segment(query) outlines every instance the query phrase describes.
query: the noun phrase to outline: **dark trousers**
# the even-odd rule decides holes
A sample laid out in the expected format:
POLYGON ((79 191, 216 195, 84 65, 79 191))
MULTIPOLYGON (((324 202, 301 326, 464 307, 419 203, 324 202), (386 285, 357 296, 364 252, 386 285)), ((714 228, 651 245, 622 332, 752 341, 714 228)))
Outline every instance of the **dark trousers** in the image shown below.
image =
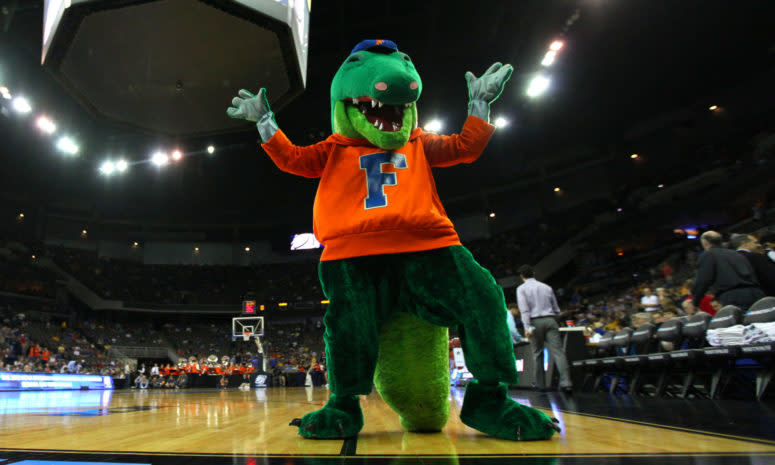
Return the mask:
POLYGON ((760 288, 754 287, 748 287, 729 290, 719 296, 719 300, 723 306, 732 305, 736 306, 744 312, 758 300, 766 296, 760 288))

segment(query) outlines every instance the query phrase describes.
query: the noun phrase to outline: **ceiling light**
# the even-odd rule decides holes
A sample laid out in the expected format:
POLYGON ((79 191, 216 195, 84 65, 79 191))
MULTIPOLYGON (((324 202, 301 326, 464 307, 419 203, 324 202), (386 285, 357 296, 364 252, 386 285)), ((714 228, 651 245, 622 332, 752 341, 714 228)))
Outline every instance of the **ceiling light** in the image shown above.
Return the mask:
POLYGON ((640 156, 636 153, 634 153, 630 155, 630 158, 633 159, 638 159, 639 157, 640 156))
POLYGON ((564 42, 559 40, 555 40, 550 44, 549 49, 552 51, 558 51, 564 46, 564 42))
POLYGON ((172 152, 172 156, 173 160, 178 161, 182 158, 182 153, 180 150, 176 150, 172 152))
POLYGON ((430 132, 440 132, 443 126, 441 121, 437 119, 434 119, 429 122, 424 126, 424 130, 430 132))
POLYGON ((557 52, 551 50, 547 52, 546 53, 542 61, 541 60, 541 65, 546 67, 550 66, 554 63, 556 56, 557 52))
POLYGON ((709 108, 710 111, 715 111, 719 109, 720 108, 716 105, 711 105, 709 108))
POLYGON ((26 98, 22 97, 17 97, 13 99, 12 104, 13 108, 18 112, 24 114, 28 113, 32 110, 31 106, 29 102, 26 98))
POLYGON ((499 128, 502 128, 508 126, 509 122, 506 118, 498 116, 495 120, 494 125, 499 128))
POLYGON ((120 159, 116 164, 116 170, 119 172, 123 172, 127 170, 128 166, 128 162, 124 159, 120 159))
POLYGON ((211 145, 210 144, 207 148, 208 155, 209 154, 213 154, 215 151, 215 147, 211 145))
POLYGON ((100 167, 100 172, 101 172, 105 175, 110 175, 114 172, 116 168, 114 163, 111 161, 104 161, 100 167))
POLYGON ((57 149, 65 153, 70 155, 74 155, 78 153, 79 149, 78 145, 74 141, 74 140, 66 136, 59 139, 56 144, 57 149))
POLYGON ((550 80, 547 76, 540 75, 533 78, 530 82, 526 93, 530 97, 537 97, 544 93, 548 88, 550 84, 550 80))
POLYGON ((56 130, 56 125, 48 117, 44 116, 39 116, 36 122, 37 127, 43 132, 47 134, 53 134, 56 130))
POLYGON ((169 160, 167 155, 165 153, 161 152, 156 152, 151 156, 151 161, 154 165, 158 166, 162 166, 167 164, 169 160))

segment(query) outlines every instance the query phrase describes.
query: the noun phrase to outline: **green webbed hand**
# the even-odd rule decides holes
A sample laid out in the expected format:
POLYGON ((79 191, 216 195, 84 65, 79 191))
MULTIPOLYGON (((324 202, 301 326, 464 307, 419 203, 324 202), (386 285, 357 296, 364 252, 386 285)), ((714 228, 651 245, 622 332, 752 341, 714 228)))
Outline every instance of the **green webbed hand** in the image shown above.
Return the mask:
POLYGON ((240 90, 238 96, 232 100, 232 106, 227 109, 227 115, 233 118, 246 120, 256 122, 261 137, 263 142, 268 142, 279 128, 274 119, 274 114, 271 110, 266 94, 266 89, 261 87, 258 94, 254 95, 244 89, 240 90))
POLYGON ((467 72, 465 76, 468 84, 469 96, 468 115, 475 116, 489 122, 489 105, 497 99, 503 91, 505 84, 509 79, 513 71, 513 67, 509 64, 504 65, 499 62, 495 62, 481 77, 477 78, 471 71, 467 72))

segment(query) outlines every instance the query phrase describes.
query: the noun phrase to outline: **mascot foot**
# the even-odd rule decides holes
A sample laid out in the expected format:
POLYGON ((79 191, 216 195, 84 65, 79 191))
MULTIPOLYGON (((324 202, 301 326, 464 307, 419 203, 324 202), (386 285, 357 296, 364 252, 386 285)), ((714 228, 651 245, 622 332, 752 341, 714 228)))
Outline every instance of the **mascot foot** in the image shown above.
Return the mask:
POLYGON ((460 416, 463 423, 470 427, 487 434, 504 439, 517 440, 541 440, 551 438, 554 433, 560 431, 557 421, 538 410, 518 403, 508 397, 506 385, 483 385, 474 380, 467 384, 463 405, 460 416))
POLYGON ((325 439, 339 439, 353 437, 362 429, 364 422, 363 416, 357 396, 348 396, 338 397, 332 393, 327 404, 322 409, 306 414, 303 418, 293 420, 289 425, 298 427, 298 434, 306 438, 325 439))

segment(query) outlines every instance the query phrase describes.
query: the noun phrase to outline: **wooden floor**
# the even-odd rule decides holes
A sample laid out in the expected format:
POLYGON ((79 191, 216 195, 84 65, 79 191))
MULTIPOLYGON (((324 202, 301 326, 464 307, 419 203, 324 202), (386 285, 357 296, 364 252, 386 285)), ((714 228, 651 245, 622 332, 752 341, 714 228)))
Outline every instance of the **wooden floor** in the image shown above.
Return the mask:
POLYGON ((765 417, 752 420, 753 428, 724 428, 725 418, 708 414, 705 425, 696 404, 660 404, 632 406, 610 404, 615 401, 598 394, 572 398, 514 390, 511 397, 540 408, 560 420, 563 432, 549 441, 513 442, 490 438, 461 424, 458 415, 464 391, 452 389, 452 417, 442 434, 417 434, 403 432, 396 416, 375 393, 362 399, 366 425, 356 440, 306 440, 296 435, 296 428, 288 426, 289 421, 324 405, 329 394, 325 388, 275 388, 249 391, 79 391, 0 393, 0 464, 4 457, 14 461, 56 451, 58 460, 99 456, 101 460, 123 456, 151 457, 159 456, 242 457, 283 458, 283 463, 303 463, 310 459, 357 458, 388 459, 399 457, 435 459, 454 457, 456 463, 513 463, 516 458, 556 458, 551 463, 577 463, 584 458, 600 464, 602 459, 627 457, 662 464, 665 457, 689 457, 701 464, 701 457, 714 457, 710 463, 775 463, 775 426, 770 412, 752 402, 729 407, 743 418, 742 406, 765 417), (716 460, 723 457, 738 459, 731 462, 716 460))

